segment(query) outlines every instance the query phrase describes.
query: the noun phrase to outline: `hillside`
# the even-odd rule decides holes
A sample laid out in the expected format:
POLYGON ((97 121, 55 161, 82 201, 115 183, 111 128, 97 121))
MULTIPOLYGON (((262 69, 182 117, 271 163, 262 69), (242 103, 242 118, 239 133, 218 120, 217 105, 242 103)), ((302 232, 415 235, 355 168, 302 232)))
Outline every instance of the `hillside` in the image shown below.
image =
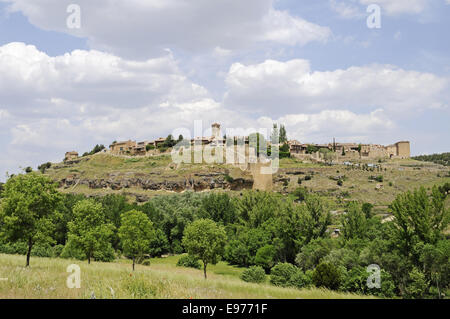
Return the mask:
POLYGON ((211 267, 209 279, 205 280, 200 270, 176 267, 177 256, 159 259, 152 259, 150 266, 138 265, 136 271, 132 273, 129 261, 121 260, 110 263, 99 263, 95 262, 88 266, 87 262, 72 260, 43 258, 33 257, 33 265, 29 268, 23 268, 23 256, 0 254, 0 275, 9 280, 0 282, 0 299, 15 298, 51 299, 80 298, 90 298, 94 297, 98 299, 125 298, 154 298, 197 299, 201 298, 226 299, 316 299, 369 298, 371 297, 319 289, 308 289, 280 288, 266 284, 250 284, 239 279, 240 269, 220 263, 211 267), (81 289, 67 289, 66 280, 69 275, 66 271, 67 266, 75 263, 81 267, 81 289))
MULTIPOLYGON (((71 162, 54 164, 44 172, 58 182, 63 192, 100 196, 111 193, 127 195, 131 201, 144 202, 156 195, 190 190, 197 191, 215 190, 236 191, 253 188, 254 181, 252 174, 235 166, 220 164, 182 164, 178 167, 172 163, 170 155, 163 155, 147 157, 121 157, 104 154, 90 155, 71 162)), ((327 165, 319 163, 303 162, 293 158, 280 159, 280 168, 273 178, 273 190, 286 194, 290 193, 300 186, 328 197, 339 204, 350 199, 368 202, 381 207, 388 205, 398 193, 420 186, 430 187, 435 184, 450 182, 450 170, 442 165, 410 159, 400 160, 386 160, 382 162, 359 161, 358 166, 340 165, 327 165), (382 182, 375 181, 378 176, 382 176, 382 182), (337 180, 342 180, 342 186, 338 185, 337 180)))

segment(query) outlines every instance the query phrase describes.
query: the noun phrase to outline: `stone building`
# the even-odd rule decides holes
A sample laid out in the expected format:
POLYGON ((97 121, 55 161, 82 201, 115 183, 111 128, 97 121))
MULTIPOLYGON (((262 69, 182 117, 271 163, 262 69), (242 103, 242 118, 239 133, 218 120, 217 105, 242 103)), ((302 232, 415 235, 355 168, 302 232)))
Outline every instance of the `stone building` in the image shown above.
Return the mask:
POLYGON ((410 142, 406 141, 401 141, 391 145, 385 146, 377 144, 367 144, 345 143, 335 143, 335 142, 327 144, 303 144, 295 140, 293 140, 288 142, 291 154, 294 156, 304 158, 308 156, 314 158, 318 158, 312 154, 307 154, 308 146, 313 146, 318 150, 323 149, 327 149, 331 151, 334 151, 336 159, 355 159, 360 158, 364 159, 389 158, 410 158, 410 142))
POLYGON ((70 151, 72 152, 67 152, 65 153, 65 157, 64 161, 69 161, 77 159, 79 155, 76 151, 70 151))
POLYGON ((136 141, 128 140, 129 141, 115 142, 110 145, 110 151, 111 153, 116 155, 129 154, 134 154, 134 151, 137 146, 137 145, 136 141))

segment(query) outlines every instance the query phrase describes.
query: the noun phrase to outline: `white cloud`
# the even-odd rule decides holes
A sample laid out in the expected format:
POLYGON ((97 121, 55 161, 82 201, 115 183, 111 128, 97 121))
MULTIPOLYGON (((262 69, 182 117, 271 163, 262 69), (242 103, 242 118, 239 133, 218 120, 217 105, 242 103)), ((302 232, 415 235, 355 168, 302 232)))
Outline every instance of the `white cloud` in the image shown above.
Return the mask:
POLYGON ((360 3, 364 5, 369 5, 375 3, 381 6, 385 12, 389 15, 408 14, 418 14, 423 12, 430 5, 433 0, 376 0, 378 1, 370 0, 360 0, 360 3))
POLYGON ((349 1, 329 0, 330 5, 331 9, 337 13, 341 17, 345 19, 362 18, 366 16, 364 11, 362 11, 360 6, 356 3, 355 5, 355 0, 349 2, 349 1))
POLYGON ((104 0, 100 6, 96 1, 84 0, 75 1, 81 8, 81 29, 68 29, 65 22, 69 15, 65 10, 74 0, 0 0, 10 3, 9 10, 22 12, 32 24, 46 30, 54 30, 88 38, 90 46, 95 49, 111 51, 122 56, 137 57, 141 58, 158 55, 166 48, 179 49, 198 52, 212 50, 219 47, 225 50, 231 50, 248 47, 258 41, 271 42, 292 45, 303 45, 312 41, 325 41, 332 34, 329 29, 290 15, 288 12, 274 10, 273 5, 274 0, 170 0, 140 0, 126 1, 104 0))
POLYGON ((170 54, 160 58, 143 61, 128 60, 103 52, 78 50, 60 56, 50 57, 33 46, 20 43, 11 43, 0 47, 0 142, 4 158, 14 156, 15 161, 5 160, 0 161, 2 173, 7 170, 14 172, 18 166, 36 165, 45 161, 60 161, 65 151, 74 149, 82 153, 97 144, 107 144, 116 139, 150 139, 169 134, 173 128, 180 126, 191 127, 194 120, 203 119, 207 125, 222 118, 229 126, 234 116, 228 111, 222 109, 205 88, 189 80, 179 69, 176 62, 170 54))
POLYGON ((279 11, 271 9, 268 14, 264 18, 265 30, 266 30, 262 37, 262 40, 266 40, 288 45, 304 45, 312 41, 326 42, 331 35, 330 29, 326 27, 322 27, 297 17, 293 17, 286 11, 279 11))
MULTIPOLYGON (((84 110, 96 107, 118 107, 127 109, 141 107, 147 105, 157 105, 164 102, 173 103, 202 100, 208 97, 208 93, 205 88, 190 81, 182 74, 172 56, 168 55, 158 58, 139 62, 128 60, 109 54, 97 51, 87 51, 77 50, 61 56, 51 57, 31 46, 20 43, 11 43, 0 47, 0 92, 3 104, 18 105, 30 112, 36 111, 42 113, 46 108, 53 112, 62 111, 74 103, 84 110)), ((9 109, 10 113, 16 109, 9 109)))
MULTIPOLYGON (((330 8, 334 11, 341 17, 345 19, 363 18, 367 16, 366 9, 368 5, 375 4, 380 5, 384 13, 390 16, 397 16, 403 14, 422 14, 430 7, 432 3, 440 0, 367 0, 329 0, 330 8)), ((450 0, 445 0, 448 4, 450 0)))
POLYGON ((226 79, 228 89, 225 99, 226 105, 258 114, 280 116, 281 114, 302 112, 313 113, 328 109, 344 109, 362 112, 381 108, 392 113, 403 113, 407 114, 429 108, 445 106, 444 102, 449 100, 448 92, 449 84, 448 79, 439 77, 433 74, 405 70, 389 65, 372 65, 324 72, 311 70, 309 62, 305 60, 297 59, 284 62, 270 60, 254 65, 245 65, 238 63, 232 64, 226 79))
POLYGON ((318 113, 310 114, 288 114, 274 120, 267 117, 260 118, 259 122, 268 125, 274 121, 285 125, 290 138, 298 139, 303 142, 329 142, 333 137, 350 142, 369 142, 374 135, 379 137, 385 132, 391 132, 396 126, 394 122, 385 114, 383 110, 379 109, 370 113, 362 114, 358 114, 345 110, 325 110, 318 113))

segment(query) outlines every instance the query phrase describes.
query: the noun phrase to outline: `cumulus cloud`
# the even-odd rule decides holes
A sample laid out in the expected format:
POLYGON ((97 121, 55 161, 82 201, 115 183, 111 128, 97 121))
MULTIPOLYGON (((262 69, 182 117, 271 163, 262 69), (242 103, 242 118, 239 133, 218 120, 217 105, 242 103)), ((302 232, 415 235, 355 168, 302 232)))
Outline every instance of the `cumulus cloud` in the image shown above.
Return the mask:
POLYGON ((127 109, 141 107, 147 105, 158 105, 200 100, 207 98, 208 94, 205 88, 190 81, 179 70, 176 62, 170 54, 159 58, 139 62, 123 59, 117 56, 97 51, 89 51, 77 50, 61 56, 51 57, 38 50, 34 46, 21 43, 10 43, 0 47, 0 83, 2 102, 6 105, 19 105, 22 111, 43 113, 46 109, 50 113, 67 110, 74 102, 79 110, 71 112, 84 113, 88 108, 109 107, 118 107, 127 109))
POLYGON ((19 166, 36 165, 43 161, 60 161, 65 151, 73 149, 83 153, 98 143, 107 144, 116 139, 150 139, 169 134, 173 128, 180 126, 191 127, 194 120, 204 119, 206 123, 222 118, 228 119, 229 126, 233 116, 220 107, 220 103, 214 100, 205 88, 189 80, 179 69, 177 63, 170 54, 162 57, 144 61, 127 60, 114 55, 93 50, 89 51, 78 50, 60 56, 50 57, 33 46, 22 43, 11 43, 0 47, 0 141, 3 151, 2 169, 13 171, 19 166), (15 161, 5 160, 13 155, 15 161))
MULTIPOLYGON (((366 7, 372 4, 380 5, 384 13, 390 16, 396 16, 404 14, 421 14, 431 7, 433 2, 436 3, 442 0, 376 0, 378 1, 370 0, 329 0, 330 8, 334 11, 341 17, 346 19, 359 18, 363 18, 367 16, 366 11, 366 7)), ((450 0, 445 0, 448 4, 450 0)))
POLYGON ((159 54, 166 48, 182 49, 196 52, 221 48, 225 50, 232 50, 246 47, 258 41, 278 43, 290 45, 301 45, 314 41, 326 41, 331 34, 329 29, 290 15, 288 12, 275 10, 273 6, 274 0, 193 0, 138 0, 126 1, 104 0, 101 5, 91 0, 80 0, 76 2, 81 8, 81 29, 69 29, 65 23, 69 14, 65 11, 72 0, 0 0, 10 3, 9 10, 23 13, 31 23, 45 30, 54 30, 88 38, 90 46, 95 49, 111 51, 120 55, 143 58, 159 54))
POLYGON ((348 1, 349 0, 344 1, 340 0, 329 0, 329 3, 332 10, 336 12, 339 16, 345 19, 362 18, 366 16, 365 13, 358 4, 356 0, 348 1))
POLYGON ((427 9, 433 0, 379 0, 375 1, 371 0, 360 0, 360 3, 364 5, 369 5, 375 3, 381 6, 385 12, 389 15, 408 14, 417 14, 421 13, 426 9, 427 9))
POLYGON ((276 119, 272 119, 268 117, 262 117, 258 120, 261 124, 270 125, 271 122, 284 123, 289 134, 289 137, 297 139, 304 142, 330 142, 333 137, 350 142, 370 142, 373 136, 377 136, 379 142, 382 138, 383 132, 390 132, 396 128, 396 124, 387 116, 383 110, 379 109, 369 113, 358 114, 347 110, 325 110, 318 113, 310 114, 288 114, 276 119))
POLYGON ((344 109, 362 112, 381 108, 393 113, 402 113, 406 114, 430 108, 444 108, 448 106, 444 102, 449 100, 448 92, 449 84, 448 79, 439 77, 433 74, 405 70, 389 65, 372 65, 324 72, 320 71, 312 71, 308 60, 296 59, 284 62, 269 60, 259 64, 247 65, 236 63, 232 65, 226 78, 226 82, 228 89, 225 98, 226 105, 262 115, 267 114, 278 116, 288 113, 315 113, 322 110, 331 109, 344 109))

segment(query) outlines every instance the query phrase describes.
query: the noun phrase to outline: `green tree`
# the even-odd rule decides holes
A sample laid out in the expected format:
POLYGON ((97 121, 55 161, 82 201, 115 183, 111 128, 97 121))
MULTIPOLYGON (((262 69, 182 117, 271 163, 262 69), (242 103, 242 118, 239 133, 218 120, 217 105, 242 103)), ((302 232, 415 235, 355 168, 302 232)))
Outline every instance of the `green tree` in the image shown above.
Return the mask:
POLYGON ((96 253, 104 252, 111 249, 110 239, 113 234, 114 226, 111 224, 106 222, 106 218, 101 204, 97 203, 93 200, 84 200, 79 202, 74 206, 73 211, 74 219, 68 223, 68 242, 75 247, 83 251, 87 258, 89 263, 96 253))
POLYGON ((312 280, 316 287, 324 287, 333 290, 337 290, 340 285, 340 275, 337 267, 331 264, 327 263, 320 263, 315 269, 313 273, 312 280))
POLYGON ((123 214, 121 218, 121 225, 119 229, 119 236, 124 254, 132 258, 133 261, 132 266, 133 272, 135 269, 135 259, 141 257, 150 251, 150 246, 151 242, 155 237, 155 231, 153 227, 153 224, 145 213, 136 210, 132 210, 123 214))
POLYGON ((278 264, 274 266, 271 270, 270 275, 270 283, 277 286, 286 287, 290 286, 292 281, 291 280, 293 276, 297 273, 298 269, 293 265, 289 263, 278 263, 278 264))
POLYGON ((198 219, 188 226, 186 227, 183 238, 182 243, 186 250, 189 254, 203 261, 204 268, 203 266, 205 280, 208 277, 206 272, 208 264, 216 264, 223 254, 226 241, 226 234, 224 229, 222 226, 218 226, 214 221, 206 219, 198 219))
POLYGON ((176 143, 176 142, 171 134, 169 134, 163 144, 163 147, 170 148, 168 147, 173 147, 176 143))
POLYGON ((201 206, 199 210, 199 214, 201 218, 210 219, 217 223, 221 223, 224 225, 235 223, 237 219, 237 215, 235 206, 229 195, 225 193, 211 193, 211 194, 203 198, 201 206))
POLYGON ((434 186, 430 195, 428 195, 424 187, 398 195, 390 206, 390 208, 395 218, 393 221, 395 227, 393 229, 393 239, 398 245, 403 254, 407 256, 412 252, 413 246, 419 242, 435 244, 443 236, 442 233, 446 228, 450 220, 450 210, 445 208, 444 204, 446 196, 439 191, 438 187, 434 186))
POLYGON ((414 268, 410 273, 408 283, 406 287, 406 291, 405 296, 408 298, 422 298, 426 292, 428 287, 428 282, 427 282, 425 274, 416 268, 414 268))
POLYGON ((280 143, 287 143, 288 140, 285 126, 284 125, 280 125, 279 133, 280 143))
POLYGON ((275 263, 274 260, 276 255, 276 251, 274 246, 272 245, 265 245, 257 250, 255 258, 255 261, 256 265, 261 266, 267 273, 273 267, 275 263))
POLYGON ((260 153, 265 155, 266 153, 267 155, 267 143, 264 136, 260 133, 253 133, 249 135, 249 144, 251 148, 255 148, 256 150, 256 156, 259 157, 260 153))
POLYGON ((330 239, 318 238, 320 239, 313 240, 307 244, 303 246, 299 252, 296 257, 295 262, 301 269, 305 271, 314 269, 322 260, 326 256, 330 253, 333 247, 333 243, 330 239))
POLYGON ((347 214, 343 215, 342 220, 342 234, 345 239, 364 238, 366 234, 367 226, 367 222, 364 214, 359 204, 355 202, 350 202, 347 208, 347 214))
POLYGON ((164 254, 168 252, 170 247, 166 236, 162 230, 161 229, 157 229, 153 238, 150 242, 150 248, 149 252, 151 256, 160 257, 164 254))
POLYGON ((274 122, 271 136, 271 143, 274 144, 280 144, 280 135, 278 127, 279 126, 275 123, 274 122))
POLYGON ((57 214, 56 210, 61 200, 61 196, 57 191, 57 185, 48 177, 34 173, 23 175, 18 175, 8 179, 4 187, 0 209, 0 234, 5 240, 16 241, 25 241, 28 246, 26 258, 26 266, 29 266, 32 247, 38 243, 54 243, 52 236, 55 228, 53 219, 57 214))
POLYGON ((306 153, 308 154, 312 154, 319 151, 319 148, 317 146, 313 145, 307 145, 306 153))
POLYGON ((300 228, 301 233, 304 238, 304 243, 309 243, 313 239, 324 237, 328 226, 331 224, 331 215, 329 211, 325 206, 322 198, 317 195, 310 195, 306 197, 305 203, 302 207, 302 220, 300 228))
POLYGON ((361 208, 366 218, 367 219, 368 219, 372 217, 372 213, 373 205, 370 203, 363 203, 361 208))
POLYGON ((447 287, 450 283, 450 240, 441 240, 435 245, 427 244, 423 247, 420 259, 423 265, 424 272, 427 277, 427 280, 434 283, 436 287, 438 298, 442 297, 441 296, 441 291, 443 287, 447 287))

